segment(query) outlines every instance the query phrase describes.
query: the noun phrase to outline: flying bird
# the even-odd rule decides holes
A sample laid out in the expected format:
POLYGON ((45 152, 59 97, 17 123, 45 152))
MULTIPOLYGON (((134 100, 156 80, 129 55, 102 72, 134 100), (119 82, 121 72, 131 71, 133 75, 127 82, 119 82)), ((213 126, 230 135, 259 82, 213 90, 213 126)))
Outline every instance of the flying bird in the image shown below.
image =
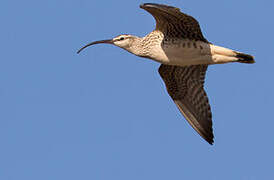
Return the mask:
POLYGON ((158 70, 166 86, 167 91, 180 111, 188 122, 209 144, 213 144, 214 140, 212 125, 212 115, 210 106, 207 95, 204 89, 205 76, 208 65, 215 64, 220 64, 233 62, 246 63, 255 63, 253 56, 215 45, 206 40, 201 31, 198 21, 191 16, 181 12, 179 8, 161 4, 150 3, 140 4, 140 7, 150 13, 156 21, 156 29, 144 37, 139 37, 131 35, 125 34, 120 35, 111 39, 92 42, 81 48, 77 53, 79 53, 85 48, 89 46, 101 43, 106 43, 114 45, 124 49, 138 56, 154 60, 161 64, 158 70))

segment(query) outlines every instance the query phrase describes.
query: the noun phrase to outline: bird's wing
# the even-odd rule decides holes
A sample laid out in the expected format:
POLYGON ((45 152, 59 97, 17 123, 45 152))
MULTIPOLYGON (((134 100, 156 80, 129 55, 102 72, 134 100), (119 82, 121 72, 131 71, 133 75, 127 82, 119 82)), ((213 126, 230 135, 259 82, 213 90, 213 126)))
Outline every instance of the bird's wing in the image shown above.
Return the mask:
POLYGON ((189 123, 208 143, 213 144, 213 139, 212 120, 212 116, 210 107, 206 93, 203 87, 204 83, 205 76, 207 68, 207 65, 198 65, 182 67, 177 66, 165 65, 162 64, 159 69, 160 75, 164 81, 168 92, 171 97, 181 112, 189 123))
POLYGON ((146 3, 141 5, 140 4, 140 8, 144 9, 150 13, 155 18, 156 22, 156 30, 163 32, 166 37, 171 38, 180 38, 192 40, 197 40, 206 42, 208 41, 204 38, 197 20, 190 16, 181 12, 179 8, 177 8, 170 6, 158 4, 150 3, 146 3))

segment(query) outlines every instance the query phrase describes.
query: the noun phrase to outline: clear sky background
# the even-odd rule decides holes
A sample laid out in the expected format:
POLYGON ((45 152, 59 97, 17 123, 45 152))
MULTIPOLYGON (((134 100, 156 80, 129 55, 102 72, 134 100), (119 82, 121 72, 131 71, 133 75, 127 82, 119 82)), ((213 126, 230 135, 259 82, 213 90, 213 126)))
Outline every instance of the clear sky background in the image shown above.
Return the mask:
POLYGON ((273 128, 274 124, 273 111, 274 90, 273 81, 274 24, 273 17, 274 0, 264 0, 197 1, 191 0, 149 1, 172 5, 193 16, 199 21, 205 37, 212 43, 254 55, 256 64, 230 64, 209 66, 205 84, 213 112, 213 125, 216 143, 212 146, 206 142, 193 130, 180 113, 166 92, 165 87, 157 71, 159 64, 150 60, 137 57, 119 48, 109 45, 98 45, 87 49, 79 55, 75 53, 80 47, 94 40, 108 39, 123 33, 143 36, 153 30, 155 23, 153 17, 138 6, 147 1, 97 0, 48 0, 44 1, 30 0, 2 0, 0 8, 0 122, 0 180, 73 180, 77 179, 102 180, 180 180, 184 179, 225 180, 237 179, 244 180, 266 180, 274 178, 274 139, 273 128))

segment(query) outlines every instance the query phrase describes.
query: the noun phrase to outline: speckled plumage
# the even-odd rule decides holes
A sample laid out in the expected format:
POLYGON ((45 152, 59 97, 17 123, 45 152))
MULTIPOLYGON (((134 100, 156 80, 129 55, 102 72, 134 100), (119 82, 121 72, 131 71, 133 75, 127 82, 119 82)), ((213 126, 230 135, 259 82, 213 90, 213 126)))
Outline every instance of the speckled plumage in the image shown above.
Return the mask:
POLYGON ((167 90, 169 94, 176 104, 180 111, 195 130, 206 140, 211 144, 213 143, 212 118, 211 110, 206 93, 203 88, 206 70, 207 70, 207 65, 186 66, 186 67, 175 66, 165 65, 162 64, 159 69, 159 72, 166 85, 167 90))
MULTIPOLYGON (((195 65, 182 67, 162 64, 159 69, 159 72, 166 85, 167 91, 180 111, 192 127, 207 141, 211 144, 213 143, 212 115, 208 99, 203 87, 204 85, 205 74, 207 69, 207 65, 195 65)), ((151 34, 158 37, 160 40, 163 48, 167 48, 173 46, 176 48, 193 48, 202 51, 204 49, 202 45, 196 45, 202 43, 209 43, 203 36, 198 22, 192 17, 180 12, 178 8, 163 5, 145 4, 140 6, 142 8, 152 14, 156 21, 156 29, 151 34)), ((150 35, 146 36, 150 38, 150 35)))
POLYGON ((156 29, 154 30, 158 30, 163 33, 165 37, 165 41, 168 41, 170 37, 171 38, 187 39, 196 41, 200 41, 207 42, 207 41, 203 36, 198 22, 192 17, 186 14, 181 12, 179 8, 177 8, 170 6, 158 4, 148 3, 139 6, 144 9, 150 13, 155 18, 156 22, 156 29))
POLYGON ((140 7, 152 14, 156 21, 156 29, 144 37, 140 38, 132 35, 120 35, 112 39, 92 42, 79 50, 78 53, 88 46, 100 43, 106 43, 115 45, 124 49, 138 56, 151 59, 161 63, 159 70, 160 75, 164 81, 169 94, 180 111, 189 123, 208 143, 213 144, 212 115, 210 107, 206 93, 204 89, 204 83, 205 75, 208 65, 213 64, 217 64, 233 62, 250 63, 254 63, 254 58, 249 55, 231 50, 226 48, 214 45, 206 40, 202 33, 198 22, 192 17, 180 11, 180 9, 171 6, 149 3, 140 5, 140 7))

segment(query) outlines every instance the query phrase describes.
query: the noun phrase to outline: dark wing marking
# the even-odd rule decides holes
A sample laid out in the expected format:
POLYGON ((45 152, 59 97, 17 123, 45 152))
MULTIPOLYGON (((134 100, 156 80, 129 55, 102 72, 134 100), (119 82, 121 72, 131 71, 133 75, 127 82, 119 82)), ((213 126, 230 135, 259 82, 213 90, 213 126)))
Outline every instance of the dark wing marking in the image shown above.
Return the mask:
POLYGON ((181 12, 179 8, 177 8, 170 6, 158 4, 150 3, 147 3, 140 5, 140 8, 144 9, 150 13, 155 18, 156 22, 156 30, 162 31, 164 34, 166 38, 180 38, 199 41, 208 42, 203 36, 202 32, 201 31, 200 26, 197 20, 190 16, 181 12))
POLYGON ((165 65, 162 64, 159 69, 160 75, 164 81, 168 92, 171 97, 181 112, 189 123, 208 143, 213 144, 213 139, 212 120, 212 116, 210 107, 206 93, 203 87, 204 83, 205 75, 207 69, 207 65, 198 65, 182 67, 177 66, 165 65))

